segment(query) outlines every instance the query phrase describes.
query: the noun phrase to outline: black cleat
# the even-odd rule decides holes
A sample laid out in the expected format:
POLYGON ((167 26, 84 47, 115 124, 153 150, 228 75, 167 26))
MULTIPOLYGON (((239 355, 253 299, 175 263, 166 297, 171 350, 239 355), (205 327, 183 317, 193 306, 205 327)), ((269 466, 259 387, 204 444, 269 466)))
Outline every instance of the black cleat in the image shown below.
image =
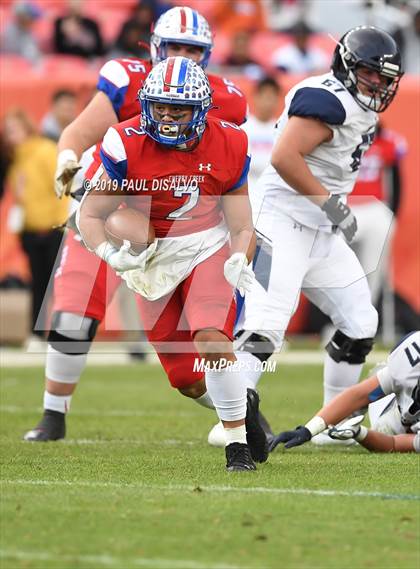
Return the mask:
POLYGON ((29 431, 24 435, 23 440, 30 442, 42 442, 53 441, 65 438, 66 431, 65 420, 65 414, 52 410, 46 409, 42 418, 38 425, 33 429, 29 431))
POLYGON ((255 390, 248 388, 247 391, 247 411, 245 423, 247 434, 247 441, 252 458, 255 462, 263 462, 267 461, 269 452, 268 447, 268 441, 261 422, 259 410, 259 398, 258 394, 255 390))
POLYGON ((268 421, 264 415, 259 410, 259 422, 266 436, 268 444, 274 439, 274 433, 268 421))
POLYGON ((253 471, 257 469, 252 459, 250 451, 247 444, 238 443, 234 442, 225 447, 225 451, 227 463, 226 464, 226 470, 230 472, 241 471, 253 471))

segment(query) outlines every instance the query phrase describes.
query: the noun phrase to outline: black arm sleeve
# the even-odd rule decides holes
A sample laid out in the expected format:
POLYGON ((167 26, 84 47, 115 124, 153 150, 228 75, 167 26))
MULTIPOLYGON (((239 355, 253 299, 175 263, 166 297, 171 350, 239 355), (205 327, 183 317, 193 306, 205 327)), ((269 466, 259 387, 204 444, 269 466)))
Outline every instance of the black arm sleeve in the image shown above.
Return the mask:
POLYGON ((389 205, 394 215, 397 215, 399 210, 401 190, 401 175, 400 166, 399 162, 395 162, 389 170, 389 176, 390 192, 389 205))

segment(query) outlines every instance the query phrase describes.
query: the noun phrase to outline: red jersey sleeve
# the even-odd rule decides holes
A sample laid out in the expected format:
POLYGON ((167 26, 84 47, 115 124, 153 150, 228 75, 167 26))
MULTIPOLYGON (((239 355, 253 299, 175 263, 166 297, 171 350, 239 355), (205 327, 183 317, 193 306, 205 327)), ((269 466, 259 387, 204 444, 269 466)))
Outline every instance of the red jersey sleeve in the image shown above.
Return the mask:
POLYGON ((137 98, 138 92, 141 87, 151 68, 151 63, 144 60, 129 58, 111 60, 104 64, 100 71, 97 85, 97 89, 107 95, 119 120, 122 121, 129 119, 140 112, 140 104, 137 98))
POLYGON ((220 147, 224 149, 225 153, 224 157, 220 156, 220 160, 226 164, 226 170, 230 173, 224 185, 223 194, 236 190, 248 181, 247 180, 250 164, 250 157, 248 147, 248 137, 244 130, 235 124, 224 120, 219 120, 219 131, 222 137, 225 138, 225 144, 220 143, 220 147))
POLYGON ((242 91, 230 80, 208 73, 208 77, 212 91, 212 95, 214 108, 209 111, 209 116, 225 120, 241 126, 247 120, 248 106, 246 98, 242 91))

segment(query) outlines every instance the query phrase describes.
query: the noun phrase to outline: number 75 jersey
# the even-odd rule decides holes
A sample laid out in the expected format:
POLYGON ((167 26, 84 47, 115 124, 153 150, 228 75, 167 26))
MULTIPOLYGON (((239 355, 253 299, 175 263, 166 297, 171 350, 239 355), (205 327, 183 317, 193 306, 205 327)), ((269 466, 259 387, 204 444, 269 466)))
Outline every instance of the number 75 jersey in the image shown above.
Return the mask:
MULTIPOLYGON (((332 139, 319 145, 309 154, 303 158, 314 176, 318 179, 328 192, 333 194, 346 195, 352 191, 357 177, 362 155, 372 143, 377 123, 377 115, 372 111, 362 109, 342 83, 331 72, 318 76, 310 77, 295 85, 288 93, 285 99, 285 108, 276 126, 277 138, 281 136, 290 118, 294 116, 319 120, 327 125, 333 133, 332 139)), ((327 230, 331 225, 324 213, 307 199, 298 195, 296 199, 291 196, 297 192, 283 180, 272 166, 268 165, 261 178, 258 191, 264 193, 264 200, 273 201, 276 197, 284 203, 288 214, 304 225, 327 230)))
POLYGON ((184 152, 158 143, 149 137, 140 127, 140 117, 136 116, 109 129, 104 138, 100 153, 103 164, 91 179, 99 178, 103 167, 115 186, 127 197, 124 201, 129 206, 140 210, 151 219, 157 237, 176 237, 206 230, 221 224, 223 217, 220 197, 237 189, 246 182, 249 166, 247 134, 237 125, 219 119, 209 118, 201 140, 193 150, 184 152))

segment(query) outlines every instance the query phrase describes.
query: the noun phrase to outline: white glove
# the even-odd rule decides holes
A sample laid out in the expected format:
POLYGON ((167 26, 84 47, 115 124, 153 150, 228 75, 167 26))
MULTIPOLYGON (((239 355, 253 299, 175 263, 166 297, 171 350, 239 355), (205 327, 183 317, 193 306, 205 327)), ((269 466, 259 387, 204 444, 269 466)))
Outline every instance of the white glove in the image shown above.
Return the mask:
POLYGON ((95 250, 94 253, 102 259, 118 272, 123 272, 136 269, 145 270, 146 262, 154 252, 157 246, 157 242, 156 240, 146 249, 138 255, 134 255, 129 252, 131 245, 130 241, 124 240, 123 244, 119 250, 107 241, 100 244, 95 250))
POLYGON ((364 419, 364 415, 358 415, 347 420, 335 426, 330 428, 328 432, 329 437, 335 440, 343 440, 356 439, 360 433, 362 428, 361 424, 364 419))
POLYGON ((245 254, 240 252, 234 254, 224 263, 224 275, 226 279, 233 287, 238 289, 241 295, 244 296, 245 292, 249 292, 255 279, 255 275, 252 269, 248 264, 248 260, 245 254))
POLYGON ((70 195, 75 175, 81 168, 76 155, 74 151, 70 149, 65 149, 60 152, 58 156, 54 187, 56 195, 60 200, 65 195, 70 195))

